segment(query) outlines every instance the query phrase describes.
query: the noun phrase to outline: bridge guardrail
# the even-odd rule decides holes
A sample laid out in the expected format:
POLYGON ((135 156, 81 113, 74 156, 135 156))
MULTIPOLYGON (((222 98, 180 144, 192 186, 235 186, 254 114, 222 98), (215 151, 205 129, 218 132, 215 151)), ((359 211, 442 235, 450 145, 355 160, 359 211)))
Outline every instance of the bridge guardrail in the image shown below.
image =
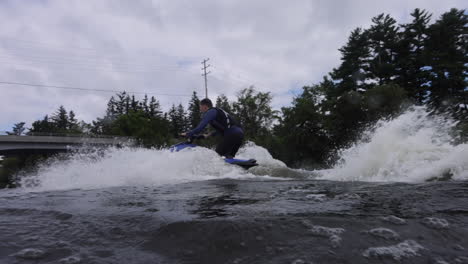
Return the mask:
POLYGON ((114 135, 104 135, 88 134, 68 133, 55 133, 37 132, 29 132, 24 135, 29 136, 46 136, 65 137, 77 137, 96 138, 117 138, 128 139, 131 137, 126 137, 114 135))
MULTIPOLYGON (((132 138, 133 137, 128 137, 113 135, 104 135, 88 134, 68 133, 57 133, 37 132, 28 132, 21 135, 22 137, 33 136, 55 137, 73 137, 94 138, 104 138, 121 139, 123 140, 127 139, 131 140, 132 138)), ((8 131, 0 131, 0 136, 18 136, 16 135, 7 134, 12 132, 8 131)))
POLYGON ((71 144, 73 145, 77 144, 94 145, 112 145, 131 146, 135 145, 136 142, 134 138, 126 137, 115 137, 111 136, 99 137, 87 137, 86 135, 74 136, 48 136, 47 134, 43 134, 40 136, 32 136, 0 135, 0 144, 42 144, 47 143, 65 145, 71 144))

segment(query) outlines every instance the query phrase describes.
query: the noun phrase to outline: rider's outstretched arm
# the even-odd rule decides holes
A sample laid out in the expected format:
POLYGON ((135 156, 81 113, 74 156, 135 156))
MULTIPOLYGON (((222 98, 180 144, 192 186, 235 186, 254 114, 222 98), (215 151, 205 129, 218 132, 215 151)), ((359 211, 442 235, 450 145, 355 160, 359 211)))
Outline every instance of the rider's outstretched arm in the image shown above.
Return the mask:
POLYGON ((200 133, 211 121, 216 119, 217 112, 215 108, 214 110, 213 108, 211 109, 205 113, 202 120, 196 128, 186 133, 187 138, 188 137, 192 137, 192 136, 200 133))

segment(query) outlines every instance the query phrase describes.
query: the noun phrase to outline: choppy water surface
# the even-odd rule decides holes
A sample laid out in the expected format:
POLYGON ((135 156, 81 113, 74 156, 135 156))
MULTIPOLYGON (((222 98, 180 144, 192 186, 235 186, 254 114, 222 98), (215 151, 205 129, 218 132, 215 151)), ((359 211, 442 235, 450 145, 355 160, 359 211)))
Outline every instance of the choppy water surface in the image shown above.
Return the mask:
POLYGON ((67 161, 57 161, 42 167, 36 175, 22 175, 22 188, 0 191, 0 263, 296 263, 468 263, 468 145, 453 145, 447 130, 453 123, 427 114, 423 108, 416 108, 391 121, 379 123, 378 127, 366 135, 366 140, 342 152, 341 161, 332 169, 320 171, 293 170, 271 157, 265 149, 249 144, 241 150, 240 157, 257 159, 261 165, 248 171, 225 163, 211 150, 201 149, 172 153, 162 150, 124 149, 109 150, 103 155, 77 154, 67 161))

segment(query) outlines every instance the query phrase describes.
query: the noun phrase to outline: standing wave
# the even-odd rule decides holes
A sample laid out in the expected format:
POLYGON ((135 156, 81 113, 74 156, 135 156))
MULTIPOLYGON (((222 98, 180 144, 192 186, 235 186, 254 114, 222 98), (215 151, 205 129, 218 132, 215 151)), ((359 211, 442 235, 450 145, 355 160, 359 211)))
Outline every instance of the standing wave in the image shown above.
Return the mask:
MULTIPOLYGON (((122 186, 158 186, 166 184, 175 184, 187 182, 217 179, 223 178, 250 179, 257 177, 258 175, 235 165, 227 164, 215 151, 202 147, 198 147, 177 152, 172 152, 166 149, 122 148, 110 148, 103 151, 97 151, 92 153, 80 152, 70 154, 64 158, 57 158, 39 166, 38 170, 34 174, 17 174, 17 182, 21 189, 32 191, 64 190, 71 189, 93 189, 122 186)), ((267 150, 252 143, 247 143, 239 152, 239 158, 256 158, 262 166, 285 167, 284 163, 272 158, 267 150)))
POLYGON ((320 171, 320 179, 348 181, 395 182, 422 182, 432 180, 444 180, 448 179, 459 180, 468 180, 468 144, 454 144, 454 138, 451 134, 457 122, 442 115, 431 114, 426 107, 420 107, 413 107, 394 119, 379 121, 374 128, 364 133, 362 140, 347 149, 341 151, 339 161, 332 169, 320 171))

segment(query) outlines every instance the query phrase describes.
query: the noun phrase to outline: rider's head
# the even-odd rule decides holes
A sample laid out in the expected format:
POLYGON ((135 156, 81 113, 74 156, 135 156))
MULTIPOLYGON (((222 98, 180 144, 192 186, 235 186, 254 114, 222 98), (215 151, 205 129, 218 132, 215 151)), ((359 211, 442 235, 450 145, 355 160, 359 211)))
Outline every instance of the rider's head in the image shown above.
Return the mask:
POLYGON ((209 109, 213 107, 213 105, 210 99, 206 98, 200 101, 200 111, 204 113, 205 112, 209 110, 209 109))

